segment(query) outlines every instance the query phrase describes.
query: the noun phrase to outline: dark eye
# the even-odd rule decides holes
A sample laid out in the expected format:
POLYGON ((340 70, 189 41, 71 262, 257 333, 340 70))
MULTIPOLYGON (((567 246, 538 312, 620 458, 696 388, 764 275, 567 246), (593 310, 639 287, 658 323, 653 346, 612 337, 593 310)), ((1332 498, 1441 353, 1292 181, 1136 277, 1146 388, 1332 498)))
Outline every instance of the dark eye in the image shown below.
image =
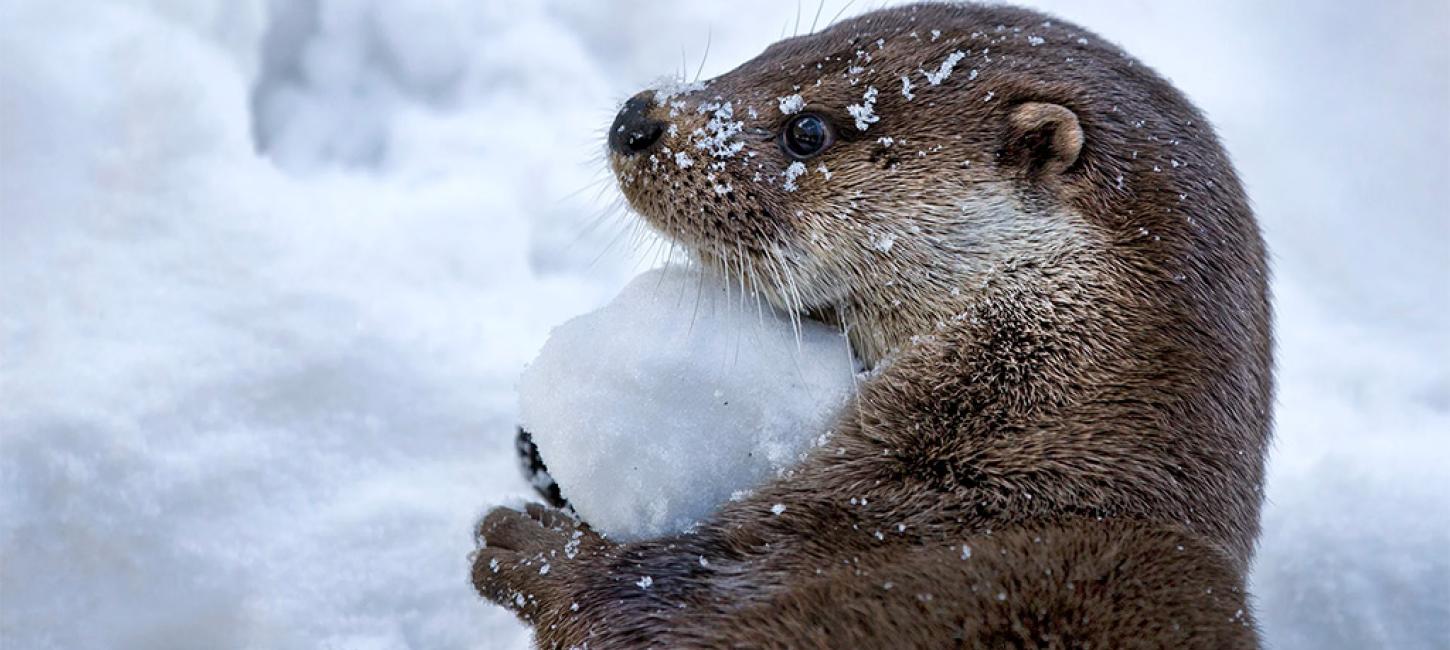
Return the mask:
POLYGON ((791 157, 800 160, 807 159, 819 154, 833 142, 833 135, 828 123, 820 116, 807 113, 795 117, 787 123, 781 134, 781 147, 791 157))

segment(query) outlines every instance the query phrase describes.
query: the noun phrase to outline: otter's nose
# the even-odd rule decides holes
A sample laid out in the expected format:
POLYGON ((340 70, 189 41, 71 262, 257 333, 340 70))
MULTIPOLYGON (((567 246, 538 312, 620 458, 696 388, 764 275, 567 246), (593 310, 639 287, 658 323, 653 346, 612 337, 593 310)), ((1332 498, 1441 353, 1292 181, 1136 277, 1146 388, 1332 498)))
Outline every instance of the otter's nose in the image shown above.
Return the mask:
POLYGON ((629 99, 619 113, 611 127, 608 139, 610 149, 620 155, 629 156, 645 151, 658 142, 665 129, 664 123, 649 117, 649 111, 654 102, 654 94, 648 90, 629 99))

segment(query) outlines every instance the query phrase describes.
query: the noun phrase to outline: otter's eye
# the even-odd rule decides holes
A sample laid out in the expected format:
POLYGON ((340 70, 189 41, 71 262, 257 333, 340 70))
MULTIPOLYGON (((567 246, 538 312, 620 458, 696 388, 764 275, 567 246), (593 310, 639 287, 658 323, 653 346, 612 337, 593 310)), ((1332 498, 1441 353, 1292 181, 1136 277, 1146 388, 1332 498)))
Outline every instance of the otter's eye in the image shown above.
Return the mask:
POLYGON ((817 114, 802 114, 792 119, 785 127, 781 135, 781 147, 791 157, 800 160, 806 159, 819 154, 833 142, 833 135, 827 122, 817 114))

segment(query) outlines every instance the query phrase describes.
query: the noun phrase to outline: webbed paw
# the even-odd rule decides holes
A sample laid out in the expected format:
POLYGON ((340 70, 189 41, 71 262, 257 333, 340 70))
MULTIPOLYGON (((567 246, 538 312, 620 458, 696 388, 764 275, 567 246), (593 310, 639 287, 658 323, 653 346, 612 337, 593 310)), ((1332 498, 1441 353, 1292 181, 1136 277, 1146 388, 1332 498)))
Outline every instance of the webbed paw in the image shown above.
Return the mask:
POLYGON ((582 523, 563 511, 531 503, 522 511, 500 507, 492 509, 477 526, 475 536, 477 548, 474 555, 472 574, 473 582, 480 595, 495 603, 510 609, 526 620, 536 620, 544 612, 560 612, 571 608, 573 592, 569 580, 587 556, 607 548, 610 544, 582 523))

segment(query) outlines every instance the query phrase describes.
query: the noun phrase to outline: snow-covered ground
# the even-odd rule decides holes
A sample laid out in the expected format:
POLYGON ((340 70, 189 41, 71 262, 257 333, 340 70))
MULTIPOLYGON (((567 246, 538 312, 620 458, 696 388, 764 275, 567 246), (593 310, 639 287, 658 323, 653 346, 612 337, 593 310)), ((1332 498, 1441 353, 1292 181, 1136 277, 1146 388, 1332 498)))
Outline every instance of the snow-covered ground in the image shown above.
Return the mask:
MULTIPOLYGON (((707 78, 747 58, 794 25, 796 7, 773 0, 684 3, 671 0, 191 1, 0 0, 0 644, 7 648, 525 648, 529 634, 503 611, 479 603, 467 582, 471 522, 487 504, 527 495, 511 449, 518 375, 553 325, 604 303, 660 251, 620 215, 598 151, 617 102, 656 77, 698 65, 708 36, 707 78)), ((1267 637, 1275 648, 1450 647, 1450 207, 1450 4, 1404 0, 1175 3, 1053 1, 1040 4, 1112 38, 1174 80, 1211 115, 1239 163, 1275 254, 1280 380, 1278 432, 1253 588, 1267 637)), ((829 0, 822 21, 844 3, 829 0)))

